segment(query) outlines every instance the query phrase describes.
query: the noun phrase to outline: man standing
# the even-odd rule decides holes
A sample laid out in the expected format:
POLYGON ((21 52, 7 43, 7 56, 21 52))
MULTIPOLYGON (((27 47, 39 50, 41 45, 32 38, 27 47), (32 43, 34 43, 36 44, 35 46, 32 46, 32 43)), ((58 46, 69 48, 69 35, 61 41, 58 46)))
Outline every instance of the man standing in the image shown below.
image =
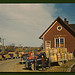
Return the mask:
POLYGON ((43 56, 43 54, 41 59, 42 63, 42 70, 44 70, 44 67, 45 63, 44 65, 45 60, 43 56))

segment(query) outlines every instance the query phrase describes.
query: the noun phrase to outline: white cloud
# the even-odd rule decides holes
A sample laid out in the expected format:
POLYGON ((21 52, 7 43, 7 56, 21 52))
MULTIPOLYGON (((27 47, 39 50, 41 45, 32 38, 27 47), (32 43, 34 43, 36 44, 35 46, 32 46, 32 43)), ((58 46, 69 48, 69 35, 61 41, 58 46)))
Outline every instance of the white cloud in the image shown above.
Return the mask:
POLYGON ((12 43, 16 43, 17 45, 21 43, 23 46, 40 46, 42 42, 43 41, 39 40, 39 37, 52 22, 53 21, 53 17, 52 17, 53 15, 56 11, 53 4, 49 4, 49 7, 45 5, 48 5, 46 4, 1 4, 0 7, 0 36, 6 39, 5 44, 7 44, 7 45, 12 43), (47 9, 51 12, 49 13, 46 8, 46 7, 50 9, 47 9))

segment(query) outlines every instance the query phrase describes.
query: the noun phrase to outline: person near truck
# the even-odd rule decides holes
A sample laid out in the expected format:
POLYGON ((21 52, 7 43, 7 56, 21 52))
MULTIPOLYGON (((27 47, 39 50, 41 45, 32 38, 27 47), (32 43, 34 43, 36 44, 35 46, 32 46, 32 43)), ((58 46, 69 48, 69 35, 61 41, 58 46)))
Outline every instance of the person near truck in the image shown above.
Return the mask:
POLYGON ((45 60, 43 56, 43 54, 41 59, 42 63, 42 70, 44 70, 44 64, 45 66, 44 62, 45 64, 45 60))

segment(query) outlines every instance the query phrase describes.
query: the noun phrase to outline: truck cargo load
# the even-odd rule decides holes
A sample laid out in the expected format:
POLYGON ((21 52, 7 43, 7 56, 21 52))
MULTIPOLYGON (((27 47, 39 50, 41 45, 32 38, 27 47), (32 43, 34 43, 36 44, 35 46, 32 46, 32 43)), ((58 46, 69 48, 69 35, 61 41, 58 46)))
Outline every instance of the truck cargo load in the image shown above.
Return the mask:
POLYGON ((51 58, 51 62, 55 62, 66 61, 73 59, 73 53, 71 53, 67 52, 67 48, 49 48, 51 49, 46 49, 41 51, 46 53, 46 57, 49 58, 50 57, 51 58))

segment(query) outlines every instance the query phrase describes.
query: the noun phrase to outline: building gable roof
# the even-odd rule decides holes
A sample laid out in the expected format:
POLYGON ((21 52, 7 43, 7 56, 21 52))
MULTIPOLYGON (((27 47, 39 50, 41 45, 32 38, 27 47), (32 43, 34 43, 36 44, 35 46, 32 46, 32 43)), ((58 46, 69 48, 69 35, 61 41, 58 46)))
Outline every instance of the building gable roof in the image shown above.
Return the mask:
POLYGON ((48 30, 44 30, 46 31, 38 38, 41 39, 42 39, 42 37, 50 28, 56 21, 59 23, 69 32, 75 37, 75 33, 74 28, 73 30, 71 24, 69 25, 64 22, 60 17, 56 17, 58 18, 46 29, 48 30))

